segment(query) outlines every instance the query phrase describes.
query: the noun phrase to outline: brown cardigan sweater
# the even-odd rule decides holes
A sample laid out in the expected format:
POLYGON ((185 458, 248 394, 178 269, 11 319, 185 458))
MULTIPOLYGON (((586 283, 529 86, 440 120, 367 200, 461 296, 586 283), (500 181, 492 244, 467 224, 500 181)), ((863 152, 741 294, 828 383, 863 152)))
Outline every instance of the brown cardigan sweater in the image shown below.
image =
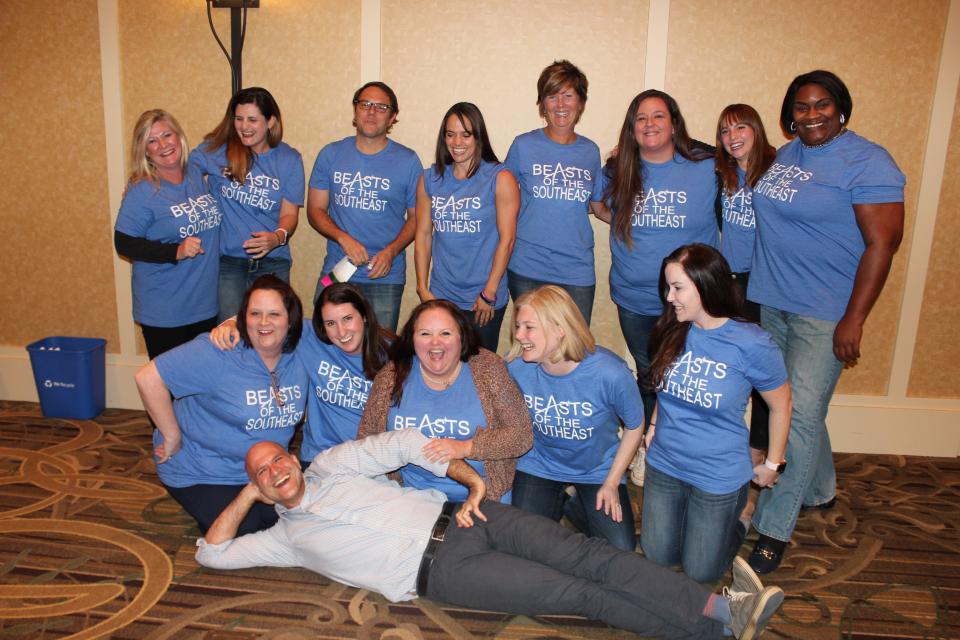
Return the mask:
MULTIPOLYGON (((487 424, 478 426, 473 439, 472 459, 484 462, 487 497, 498 501, 512 486, 517 458, 533 446, 533 428, 529 412, 516 385, 510 376, 503 361, 498 355, 481 348, 478 354, 468 360, 474 383, 487 424)), ((387 418, 391 403, 390 398, 395 379, 395 365, 391 362, 385 365, 375 378, 359 426, 357 439, 386 431, 387 418)), ((390 477, 399 480, 399 473, 390 477)))

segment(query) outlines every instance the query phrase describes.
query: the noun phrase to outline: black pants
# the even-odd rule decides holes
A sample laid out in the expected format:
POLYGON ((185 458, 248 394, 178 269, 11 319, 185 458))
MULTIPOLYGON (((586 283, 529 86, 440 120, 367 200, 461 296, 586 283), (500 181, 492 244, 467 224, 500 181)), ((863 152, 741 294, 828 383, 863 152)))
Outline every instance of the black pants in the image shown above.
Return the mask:
POLYGON ((152 360, 163 353, 189 341, 199 335, 210 331, 217 326, 216 316, 191 324, 174 327, 156 327, 141 325, 141 327, 149 358, 152 360))
MULTIPOLYGON (((751 448, 766 451, 769 444, 769 409, 759 392, 754 389, 751 394, 752 404, 749 443, 751 448)), ((744 313, 747 319, 759 325, 760 321, 760 305, 746 300, 746 291, 749 279, 749 272, 734 274, 734 282, 740 289, 744 297, 744 313)))
MULTIPOLYGON (((186 487, 177 488, 164 485, 170 495, 197 521, 203 536, 219 515, 238 495, 245 485, 220 485, 200 484, 186 487)), ((240 524, 236 537, 266 529, 274 525, 278 520, 278 515, 272 505, 256 502, 240 524)))
POLYGON ((445 541, 439 546, 429 576, 426 596, 432 599, 472 608, 526 615, 554 614, 583 616, 646 636, 662 638, 721 638, 722 624, 702 615, 710 594, 706 589, 683 574, 650 562, 635 552, 619 550, 603 540, 574 532, 546 518, 488 500, 480 507, 489 521, 476 520, 472 528, 448 527, 445 541))

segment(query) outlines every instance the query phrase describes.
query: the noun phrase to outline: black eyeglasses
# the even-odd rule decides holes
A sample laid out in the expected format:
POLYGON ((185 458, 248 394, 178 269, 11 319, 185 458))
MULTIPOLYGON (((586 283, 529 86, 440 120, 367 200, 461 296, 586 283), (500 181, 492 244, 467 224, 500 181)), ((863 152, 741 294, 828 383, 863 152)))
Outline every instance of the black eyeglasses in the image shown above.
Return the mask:
POLYGON ((373 109, 380 113, 386 113, 392 109, 392 106, 388 104, 374 102, 366 100, 354 100, 353 104, 364 111, 369 111, 373 109))
POLYGON ((272 379, 271 390, 278 407, 285 407, 285 401, 281 392, 278 375, 274 371, 270 371, 271 381, 272 379))

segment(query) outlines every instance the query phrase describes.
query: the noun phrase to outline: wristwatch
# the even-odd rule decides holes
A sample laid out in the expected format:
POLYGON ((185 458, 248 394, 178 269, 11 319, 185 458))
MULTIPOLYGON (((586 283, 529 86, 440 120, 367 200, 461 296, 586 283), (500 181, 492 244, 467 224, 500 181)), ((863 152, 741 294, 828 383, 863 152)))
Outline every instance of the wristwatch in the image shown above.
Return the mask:
POLYGON ((781 474, 785 471, 786 467, 786 461, 784 461, 779 464, 775 463, 768 459, 765 459, 763 465, 769 469, 775 471, 779 474, 781 474))

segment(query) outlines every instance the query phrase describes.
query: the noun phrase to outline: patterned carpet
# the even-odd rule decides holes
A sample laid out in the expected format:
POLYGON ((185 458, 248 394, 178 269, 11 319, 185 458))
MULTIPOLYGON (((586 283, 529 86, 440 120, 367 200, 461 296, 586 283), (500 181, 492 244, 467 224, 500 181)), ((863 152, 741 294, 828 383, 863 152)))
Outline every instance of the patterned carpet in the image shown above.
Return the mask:
MULTIPOLYGON (((94 421, 43 419, 36 404, 0 401, 0 638, 41 638, 195 639, 216 640, 339 638, 410 640, 443 638, 562 639, 587 638, 633 638, 631 634, 576 618, 531 618, 445 607, 423 599, 395 606, 376 594, 343 586, 304 570, 276 569, 219 572, 202 569, 192 559, 197 530, 158 483, 149 454, 149 427, 143 412, 110 410, 94 421)), ((956 459, 837 454, 840 493, 837 509, 803 513, 784 565, 767 581, 783 586, 788 598, 764 638, 960 639, 960 462, 956 459)))

